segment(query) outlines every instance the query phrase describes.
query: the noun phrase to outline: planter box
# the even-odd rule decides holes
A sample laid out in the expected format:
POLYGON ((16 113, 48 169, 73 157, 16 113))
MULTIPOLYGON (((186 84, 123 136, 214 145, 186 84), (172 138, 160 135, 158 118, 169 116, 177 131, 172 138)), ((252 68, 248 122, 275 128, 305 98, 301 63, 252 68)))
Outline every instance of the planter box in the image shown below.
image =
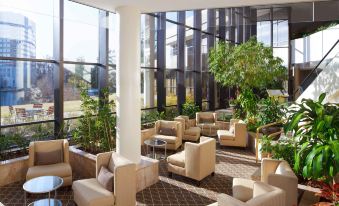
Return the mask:
POLYGON ((70 146, 69 149, 69 156, 70 162, 72 169, 73 174, 77 174, 78 175, 82 178, 95 178, 96 176, 96 155, 91 154, 76 148, 76 146, 70 146))
POLYGON ((0 186, 2 186, 16 182, 20 181, 25 180, 27 171, 28 169, 28 156, 24 156, 24 157, 17 158, 0 162, 0 169, 1 173, 0 178, 0 186))

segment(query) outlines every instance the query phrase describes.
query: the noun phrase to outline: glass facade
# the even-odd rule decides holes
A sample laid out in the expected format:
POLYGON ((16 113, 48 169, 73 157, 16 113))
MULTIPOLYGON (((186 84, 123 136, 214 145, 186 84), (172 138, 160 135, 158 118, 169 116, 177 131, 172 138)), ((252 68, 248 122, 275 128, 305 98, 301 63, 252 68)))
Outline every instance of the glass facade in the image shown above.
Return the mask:
MULTIPOLYGON (((95 98, 99 98, 99 92, 101 88, 108 87, 110 100, 115 99, 116 93, 116 70, 118 47, 118 23, 116 14, 65 0, 62 8, 55 7, 60 0, 33 0, 29 2, 22 0, 0 1, 0 57, 1 129, 26 123, 46 123, 74 119, 81 115, 80 88, 85 85, 88 94, 95 98), (64 10, 62 39, 54 31, 59 29, 54 20, 60 18, 59 13, 60 9, 64 10), (26 109, 25 115, 21 115, 16 109, 26 109), (62 81, 62 91, 57 90, 62 81), (42 108, 33 108, 42 103, 42 108), (41 115, 38 111, 43 111, 45 115, 41 115), (62 43, 63 51, 59 48, 62 43)), ((228 41, 234 44, 239 44, 247 40, 252 36, 256 36, 259 41, 273 48, 273 55, 283 58, 284 66, 289 67, 289 8, 277 6, 268 8, 258 7, 224 8, 145 14, 141 15, 141 31, 140 35, 141 59, 141 84, 140 99, 143 110, 162 110, 166 107, 180 108, 184 100, 193 102, 204 110, 213 110, 225 107, 227 99, 233 97, 231 89, 222 87, 214 82, 213 78, 209 72, 208 61, 208 52, 220 41, 228 41)))

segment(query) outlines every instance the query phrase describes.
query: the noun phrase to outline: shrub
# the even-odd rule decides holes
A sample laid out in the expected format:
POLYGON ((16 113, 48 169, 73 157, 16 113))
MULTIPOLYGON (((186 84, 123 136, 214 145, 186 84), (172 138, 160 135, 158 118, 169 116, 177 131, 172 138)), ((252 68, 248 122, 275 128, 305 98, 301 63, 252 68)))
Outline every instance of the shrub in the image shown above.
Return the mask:
POLYGON ((199 106, 197 106, 192 102, 186 102, 184 105, 183 103, 182 114, 187 116, 191 119, 195 119, 196 115, 196 113, 200 111, 200 110, 199 106))

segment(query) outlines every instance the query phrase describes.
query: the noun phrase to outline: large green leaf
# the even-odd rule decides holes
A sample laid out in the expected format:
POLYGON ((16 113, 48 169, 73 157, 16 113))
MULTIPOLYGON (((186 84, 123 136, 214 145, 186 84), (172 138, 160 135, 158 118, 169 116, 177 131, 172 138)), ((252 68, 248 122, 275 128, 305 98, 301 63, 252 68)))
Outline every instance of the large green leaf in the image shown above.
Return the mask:
POLYGON ((322 103, 326 96, 326 93, 323 93, 319 96, 318 101, 320 103, 322 103))

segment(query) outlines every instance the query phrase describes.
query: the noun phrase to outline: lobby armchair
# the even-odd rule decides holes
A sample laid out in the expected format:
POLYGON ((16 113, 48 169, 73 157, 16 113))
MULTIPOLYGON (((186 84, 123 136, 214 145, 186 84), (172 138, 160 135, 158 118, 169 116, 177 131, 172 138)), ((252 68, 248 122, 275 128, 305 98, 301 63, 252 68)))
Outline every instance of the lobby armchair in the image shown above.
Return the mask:
POLYGON ((182 135, 183 135, 181 122, 173 121, 158 120, 155 124, 155 134, 151 137, 158 139, 163 140, 167 142, 167 149, 172 150, 177 150, 182 144, 182 135))
POLYGON ((185 150, 181 152, 172 155, 167 158, 168 165, 167 165, 170 177, 174 173, 180 175, 196 180, 199 186, 201 180, 209 175, 214 175, 215 170, 216 154, 216 143, 215 139, 207 137, 200 137, 200 143, 196 143, 186 142, 185 145, 185 150))
POLYGON ((182 128, 183 133, 182 135, 182 139, 186 141, 191 141, 196 142, 198 141, 200 137, 201 129, 200 127, 191 127, 189 123, 189 117, 187 116, 182 115, 175 118, 173 119, 176 121, 181 122, 182 126, 183 130, 182 128))
POLYGON ((79 180, 74 182, 72 187, 74 194, 74 199, 75 203, 79 206, 94 206, 98 205, 103 206, 135 206, 136 202, 136 164, 135 164, 118 154, 114 152, 108 152, 104 153, 97 154, 96 167, 96 178, 87 179, 79 180), (102 166, 109 167, 107 168, 113 167, 114 171, 110 171, 114 174, 113 188, 113 192, 107 190, 104 186, 100 184, 98 178, 100 170, 102 166))
POLYGON ((228 130, 218 130, 217 133, 220 145, 225 146, 245 147, 247 146, 248 135, 247 131, 247 127, 246 123, 241 120, 234 119, 230 119, 230 129, 228 130))
POLYGON ((257 182, 250 180, 238 178, 233 178, 233 196, 225 194, 220 194, 217 199, 218 202, 210 205, 211 206, 269 206, 285 206, 285 192, 281 189, 267 184, 262 182, 257 182))
POLYGON ((72 171, 71 167, 69 163, 69 142, 65 139, 56 140, 42 141, 31 142, 29 146, 29 167, 26 176, 26 181, 36 177, 45 176, 57 176, 62 178, 64 182, 63 181, 63 186, 68 186, 72 184, 72 171))
POLYGON ((217 113, 207 112, 197 112, 196 115, 196 125, 201 128, 201 134, 207 136, 215 136, 217 135, 217 131, 219 128, 218 124, 217 123, 217 113))
POLYGON ((285 160, 277 160, 266 158, 265 157, 262 161, 261 170, 261 181, 263 182, 279 188, 285 191, 286 193, 286 206, 292 206, 297 205, 298 185, 298 179, 289 165, 285 160))

